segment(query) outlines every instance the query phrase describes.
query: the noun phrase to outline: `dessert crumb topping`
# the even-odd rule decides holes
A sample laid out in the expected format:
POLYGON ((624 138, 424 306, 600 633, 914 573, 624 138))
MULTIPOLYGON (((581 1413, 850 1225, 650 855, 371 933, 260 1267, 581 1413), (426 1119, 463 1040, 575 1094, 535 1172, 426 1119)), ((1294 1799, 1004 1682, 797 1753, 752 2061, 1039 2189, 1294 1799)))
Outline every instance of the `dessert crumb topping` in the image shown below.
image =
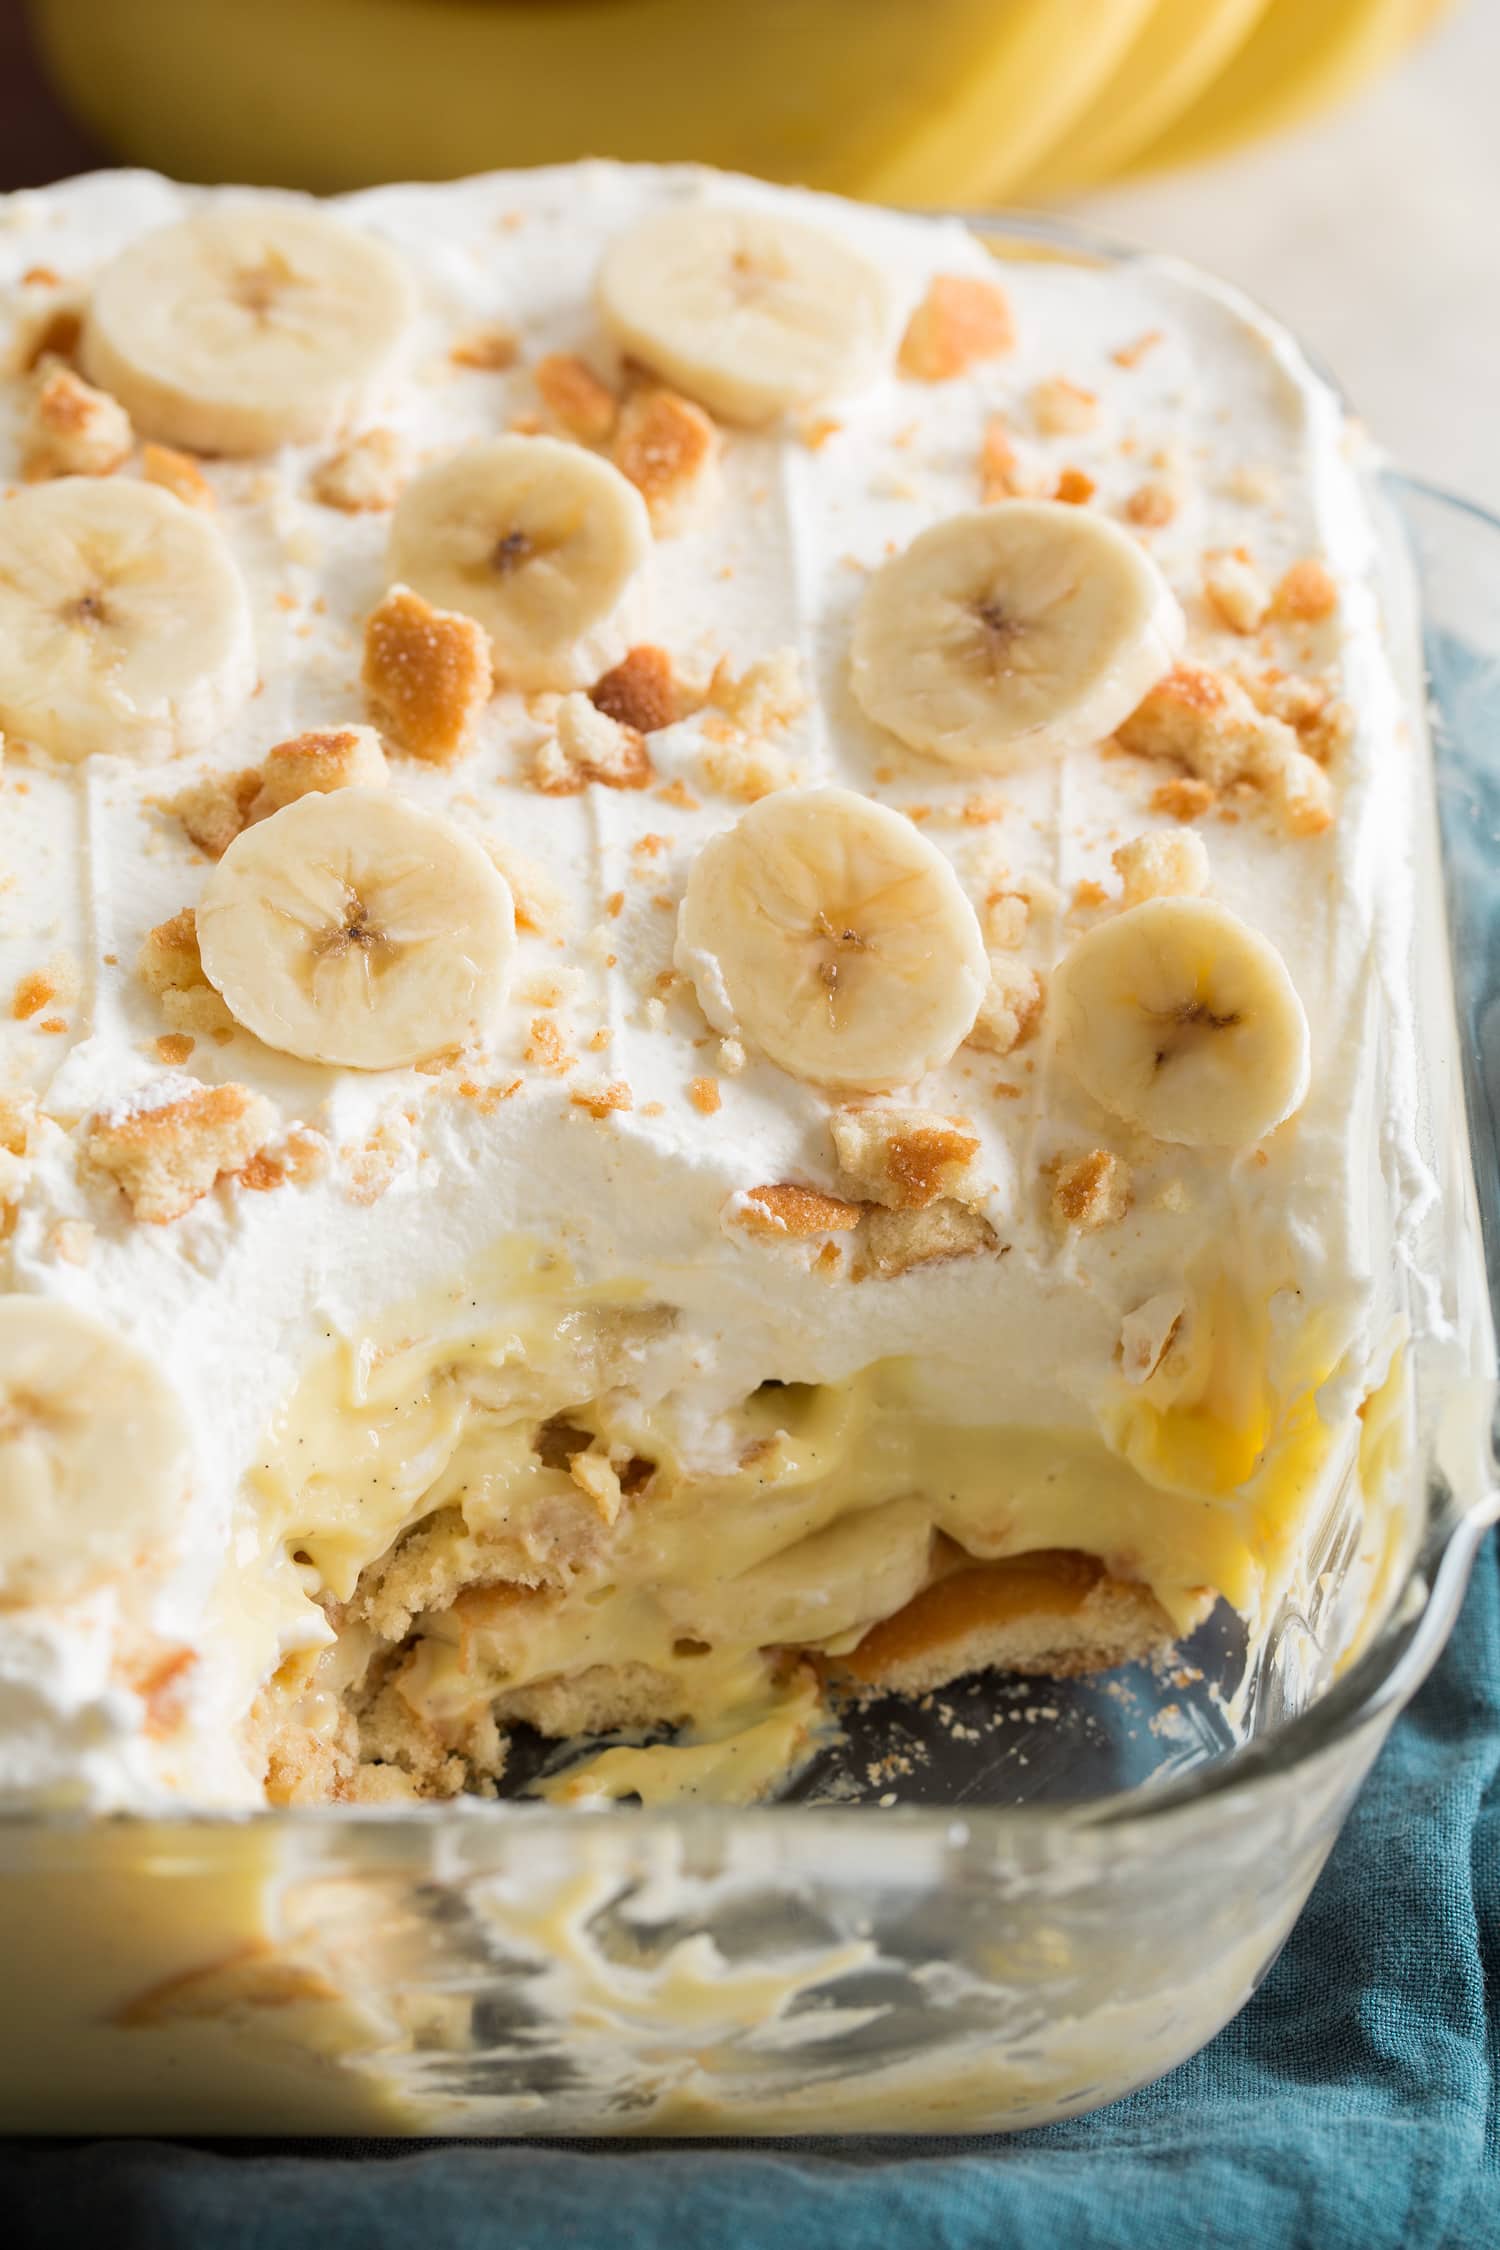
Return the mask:
POLYGON ((31 481, 71 475, 101 476, 123 465, 134 443, 129 414, 111 395, 87 383, 61 359, 45 355, 36 369, 29 409, 21 437, 24 475, 31 481))
POLYGON ((404 481, 405 453, 394 431, 381 426, 364 431, 339 448, 313 471, 310 486, 314 498, 325 505, 349 514, 387 511, 394 506, 404 481))
POLYGON ((1338 586, 1332 575, 1320 561, 1308 558, 1293 563, 1278 582, 1270 612, 1276 619, 1297 622, 1319 622, 1333 614, 1339 604, 1338 586))
POLYGON ((689 1087, 689 1099, 693 1107, 703 1116, 715 1115, 722 1107, 722 1098, 717 1079, 703 1075, 692 1080, 689 1087))
POLYGON ((927 383, 953 379, 976 363, 1010 353, 1016 338, 1009 298, 998 283, 968 276, 940 275, 933 278, 924 297, 910 317, 899 348, 898 365, 902 373, 927 383))
POLYGON ((991 1223, 979 1212, 953 1199, 940 1199, 921 1208, 891 1209, 877 1206, 869 1212, 865 1239, 875 1271, 884 1278, 894 1278, 915 1268, 945 1262, 998 1249, 998 1239, 991 1223))
POLYGON ((202 509, 215 507, 215 497, 212 485, 191 456, 174 448, 148 440, 142 447, 140 458, 140 473, 145 480, 169 491, 184 504, 202 509))
POLYGON ((593 1117, 601 1119, 613 1113, 630 1110, 634 1104, 630 1087, 623 1081, 577 1087, 570 1094, 570 1102, 587 1110, 593 1117))
POLYGON ((1157 897, 1202 895, 1208 890, 1210 873, 1208 853, 1199 837, 1191 830, 1147 832, 1113 851, 1112 862, 1123 883, 1123 903, 1127 908, 1157 897))
POLYGON ((234 1030, 234 1017, 204 973, 197 939, 194 909, 188 908, 147 933, 137 960, 137 970, 148 990, 158 997, 164 1016, 178 1031, 207 1035, 234 1030))
POLYGON ((1036 383, 1031 394, 1031 409, 1037 428, 1044 435, 1082 434, 1096 428, 1100 417, 1099 399, 1095 393, 1061 376, 1055 376, 1036 383))
POLYGON ((614 393, 577 354, 550 353, 538 362, 533 374, 542 401, 555 422, 571 437, 587 445, 602 445, 612 437, 620 410, 614 393))
POLYGON ((1097 1148, 1076 1159, 1058 1165, 1052 1177, 1051 1205, 1054 1218, 1063 1226, 1081 1232, 1096 1231, 1123 1218, 1133 1200, 1130 1166, 1111 1152, 1097 1148))
POLYGON ((531 773, 536 788, 546 795, 572 795, 594 783, 621 790, 643 790, 656 776, 643 736, 633 727, 622 724, 596 705, 586 693, 574 692, 563 697, 555 714, 555 734, 537 748, 531 773))
POLYGON ((999 1055, 1009 1054, 1032 1034, 1041 1016, 1044 999, 1043 982, 1036 971, 1002 952, 989 956, 990 981, 966 1044, 999 1055))
POLYGON ((519 354, 519 340, 514 330, 502 323, 492 323, 477 328, 456 339, 450 348, 449 357, 454 365, 470 370, 486 372, 503 372, 514 366, 519 354))
POLYGON ((944 1197, 972 1203, 985 1193, 975 1165, 980 1141, 950 1118, 917 1108, 886 1106, 875 1108, 848 1107, 836 1112, 829 1123, 840 1171, 863 1198, 893 1209, 922 1209, 944 1197))
POLYGON ((492 692, 493 678, 488 637, 476 621, 460 613, 436 609, 408 587, 394 585, 366 620, 362 679, 373 713, 385 733, 402 749, 426 762, 447 766, 474 748, 473 729, 492 692))
POLYGON ((753 1234, 786 1239, 811 1237, 853 1230, 863 1217, 862 1205, 785 1181, 754 1188, 732 1197, 726 1209, 726 1223, 753 1234))
POLYGON ((987 504, 1022 495, 1026 488, 1021 466, 1004 416, 996 412, 987 420, 982 438, 979 461, 979 475, 982 501, 987 504))
POLYGON ((157 1225, 182 1217, 224 1175, 239 1171, 275 1133, 277 1119, 269 1100, 238 1084, 209 1087, 174 1077, 148 1089, 151 1104, 101 1112, 90 1121, 83 1144, 89 1162, 116 1179, 137 1218, 157 1225))
POLYGON ((1333 788, 1326 771, 1301 747, 1294 729, 1258 709, 1242 684, 1232 675, 1180 664, 1159 683, 1118 731, 1119 743, 1132 754, 1171 758, 1218 795, 1239 782, 1261 791, 1293 835, 1314 835, 1328 828, 1334 817, 1333 788))
POLYGON ((1259 629, 1271 605, 1271 592, 1261 575, 1246 557, 1232 552, 1212 553, 1205 558, 1203 587, 1206 600, 1219 620, 1231 630, 1242 635, 1251 635, 1259 629))
POLYGON ((719 450, 718 431, 702 408, 671 390, 652 387, 634 392, 622 410, 612 449, 614 465, 642 494, 656 535, 667 536, 682 530, 707 499, 719 450))
POLYGON ((589 698, 600 711, 620 725, 645 735, 672 725, 678 717, 679 693, 671 657, 665 650, 647 643, 630 648, 622 661, 603 674, 589 691, 589 698))

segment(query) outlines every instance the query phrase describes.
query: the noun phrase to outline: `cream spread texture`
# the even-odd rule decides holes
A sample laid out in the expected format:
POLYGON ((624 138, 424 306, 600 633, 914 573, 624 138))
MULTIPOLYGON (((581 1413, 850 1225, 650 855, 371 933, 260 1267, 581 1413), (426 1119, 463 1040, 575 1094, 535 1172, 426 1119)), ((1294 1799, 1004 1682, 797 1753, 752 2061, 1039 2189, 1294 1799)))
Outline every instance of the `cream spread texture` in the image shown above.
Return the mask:
MULTIPOLYGON (((822 1386, 907 1459, 860 1504, 899 1507, 937 1463, 964 1456, 965 1500, 919 1514, 972 1555, 1081 1546, 1185 1622, 1206 1584, 1257 1620, 1295 1562, 1266 1478, 1299 1448, 1313 1482, 1349 1455, 1355 1407, 1384 1377, 1401 1315, 1399 1220, 1423 1196, 1407 986, 1413 741, 1384 658, 1357 435, 1296 346, 1232 293, 1160 261, 993 257, 957 222, 914 220, 693 171, 583 167, 354 195, 328 208, 395 258, 410 292, 396 347, 321 438, 196 464, 203 515, 226 541, 247 597, 255 677, 177 758, 58 761, 11 731, 1 782, 0 988, 9 1136, 3 1287, 92 1315, 150 1361, 186 1422, 188 1471, 172 1534, 75 1595, 0 1609, 0 1786, 13 1797, 135 1809, 169 1800, 258 1803, 266 1780, 245 1721, 278 1666, 333 1644, 331 1610, 442 1489, 470 1423, 425 1391, 435 1366, 545 1362, 559 1320, 619 1312, 595 1371, 601 1477, 572 1479, 610 1535, 633 1508, 630 1461, 670 1461, 712 1500, 688 1537, 764 1565, 765 1544, 736 1547, 748 1406, 763 1384, 822 1386), (600 259, 652 215, 708 208, 795 217, 880 275, 854 380, 750 426, 700 381, 714 458, 675 494, 643 478, 650 546, 577 682, 523 690, 501 675, 450 762, 405 751, 367 685, 366 622, 393 582, 391 497, 452 449, 507 434, 584 442, 554 355, 580 360, 603 394, 598 452, 631 372, 595 298, 600 259), (176 801, 298 736, 373 726, 386 734, 385 800, 443 817, 491 856, 514 895, 516 933, 503 1004, 414 1064, 351 1068, 274 1049, 226 1013, 171 1011, 138 966, 146 941, 221 878, 176 801), (831 785, 888 809, 947 865, 973 912, 991 995, 923 1074, 869 1091, 953 1127, 944 1243, 882 1254, 871 1213, 893 1208, 834 1123, 865 1100, 773 1062, 716 955, 678 940, 683 895, 708 840, 795 790, 831 785), (855 617, 875 575, 935 524, 1024 498, 1107 519, 1157 569, 1182 613, 1178 706, 1155 710, 1144 679, 1112 731, 986 772, 922 754, 853 691, 855 617), (1306 1020, 1305 1077, 1247 1146, 1166 1137, 1102 1101, 1052 989, 1072 946, 1153 897, 1204 896, 1275 949, 1306 1020), (144 1217, 108 1133, 183 1099, 183 1086, 239 1088, 222 1169, 170 1218, 144 1217), (620 755, 572 700, 634 645, 666 651, 676 700, 643 730, 649 774, 577 783, 580 757, 620 755), (1003 291, 1011 331, 924 365, 922 339, 956 280, 1003 291), (364 460, 392 489, 333 505, 339 448, 378 430, 364 460), (336 1393, 349 1406, 370 1479, 338 1454, 336 1393), (385 1456, 359 1416, 374 1397, 400 1422, 385 1456), (1020 1433, 984 1473, 963 1433, 1020 1433), (1041 1432, 1075 1464, 1053 1505, 1041 1432), (395 1489, 373 1498, 376 1456, 394 1463, 395 1489), (1077 1461, 1098 1464, 1098 1492, 1079 1500, 1077 1461)), ((19 486, 38 335, 141 237, 232 198, 121 173, 9 199, 0 232, 16 370, 0 390, 8 475, 19 486)), ((869 1592, 819 1632, 803 1605, 777 1639, 844 1648, 925 1581, 921 1562, 884 1585, 876 1537, 856 1563, 869 1592)), ((524 1635, 530 1687, 595 1657, 539 1622, 524 1635)), ((453 1628, 435 1628, 416 1667, 438 1711, 453 1628)), ((537 1391, 546 1413, 574 1402, 562 1375, 537 1391)), ((755 1428, 790 1443, 768 1391, 755 1428)), ((108 481, 139 480, 145 455, 127 449, 108 481)), ((656 365, 692 400, 693 367, 656 365)), ((630 1662, 632 1625, 598 1652, 630 1662)))

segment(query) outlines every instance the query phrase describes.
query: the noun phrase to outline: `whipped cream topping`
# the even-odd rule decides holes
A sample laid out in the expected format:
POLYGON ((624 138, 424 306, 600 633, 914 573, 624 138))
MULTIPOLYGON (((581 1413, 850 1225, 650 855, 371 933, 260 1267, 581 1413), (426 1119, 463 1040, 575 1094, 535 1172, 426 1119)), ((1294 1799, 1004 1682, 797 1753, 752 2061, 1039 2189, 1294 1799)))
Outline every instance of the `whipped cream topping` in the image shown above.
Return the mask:
MULTIPOLYGON (((392 788, 492 844, 540 899, 490 1052, 449 1073, 334 1071, 275 1053, 244 1033, 195 1041, 190 1076, 245 1085, 326 1142, 328 1162, 263 1194, 227 1179, 169 1226, 138 1223, 115 1185, 78 1160, 86 1120, 168 1098, 172 1081, 153 1044, 169 1028, 134 966, 145 934, 200 896, 208 866, 163 802, 206 771, 243 768, 288 735, 359 720, 362 621, 385 590, 389 516, 321 506, 309 483, 328 446, 203 467, 252 603, 259 687, 211 750, 167 768, 100 758, 67 770, 13 749, 6 763, 0 995, 41 974, 59 987, 54 1007, 6 1026, 3 1091, 32 1090, 44 1113, 3 1257, 5 1287, 60 1298, 120 1328, 169 1375, 192 1429, 194 1476, 179 1554, 63 1615, 0 1615, 0 1790, 122 1807, 169 1797, 256 1802, 260 1785, 228 1744, 256 1689, 284 1653, 328 1636, 286 1561, 264 1562, 244 1489, 276 1415, 314 1356, 402 1304, 447 1291, 456 1330, 487 1253, 509 1235, 552 1245, 585 1286, 624 1277, 682 1310, 641 1376, 713 1463, 716 1417, 767 1378, 832 1383, 892 1355, 912 1358, 928 1412, 963 1422, 1096 1429, 1119 1390, 1121 1323, 1210 1261, 1269 1309, 1264 1342, 1273 1384, 1306 1381, 1309 1313, 1320 1314, 1318 1377, 1335 1372, 1345 1406, 1379 1376, 1397 1314, 1393 1228, 1422 1178, 1406 968, 1412 914, 1413 744, 1383 653, 1359 447, 1336 398, 1287 337, 1231 292, 1165 262, 994 261, 957 221, 914 220, 699 172, 590 166, 350 196, 336 208, 409 262, 419 306, 379 424, 397 432, 414 465, 537 411, 536 359, 566 350, 613 371, 591 295, 601 248, 642 213, 680 199, 789 208, 861 249, 888 277, 891 343, 876 381, 813 418, 726 437, 719 492, 697 522, 653 544, 636 628, 692 679, 795 652, 806 701, 765 738, 797 780, 840 782, 912 816, 980 906, 996 887, 1051 885, 1057 911, 1033 914, 1023 958, 1044 976, 1090 912, 1091 884, 1118 898, 1112 851, 1171 818, 1149 804, 1167 768, 1094 748, 996 778, 958 772, 908 753, 861 715, 847 684, 852 617, 869 572, 928 525, 977 503, 980 445, 997 412, 1036 474, 1081 470, 1112 514, 1146 483, 1170 485, 1176 512, 1139 533, 1186 608, 1194 663, 1267 663, 1334 683, 1354 722, 1334 767, 1338 817, 1323 835, 1290 836, 1258 797, 1228 798, 1201 824, 1215 897, 1267 936, 1285 959, 1311 1026, 1312 1087, 1293 1122, 1243 1155, 1152 1143, 1109 1124, 1040 1034, 1005 1057, 967 1046, 903 1098, 969 1122, 1004 1252, 857 1283, 815 1272, 807 1245, 766 1243, 724 1223, 734 1197, 785 1180, 839 1194, 827 1094, 720 1040, 671 969, 678 900, 700 846, 744 808, 716 784, 712 708, 650 736, 657 788, 545 796, 529 778, 551 706, 501 691, 483 714, 474 755, 446 770, 392 756, 392 788), (895 346, 933 275, 998 273, 1014 309, 1015 350, 935 385, 902 376, 895 346), (1269 584, 1297 560, 1321 558, 1339 588, 1334 617, 1247 642, 1203 598, 1204 556, 1244 547, 1269 584), (1132 1206, 1098 1233, 1060 1231, 1049 1213, 1048 1166, 1105 1145, 1129 1151, 1132 1206), (110 1657, 137 1633, 195 1655, 173 1723, 162 1729, 110 1657), (1031 408, 1034 386, 1059 375, 1098 396, 1096 425, 1048 436, 1031 408), (518 335, 516 366, 490 372, 454 362, 454 342, 493 324, 518 335), (628 1108, 577 1099, 610 1085, 628 1089, 628 1108)), ((109 174, 10 199, 0 217, 0 271, 21 341, 45 292, 38 267, 81 287, 117 250, 208 198, 144 174, 109 174)), ((24 385, 0 389, 0 442, 18 462, 24 385)))

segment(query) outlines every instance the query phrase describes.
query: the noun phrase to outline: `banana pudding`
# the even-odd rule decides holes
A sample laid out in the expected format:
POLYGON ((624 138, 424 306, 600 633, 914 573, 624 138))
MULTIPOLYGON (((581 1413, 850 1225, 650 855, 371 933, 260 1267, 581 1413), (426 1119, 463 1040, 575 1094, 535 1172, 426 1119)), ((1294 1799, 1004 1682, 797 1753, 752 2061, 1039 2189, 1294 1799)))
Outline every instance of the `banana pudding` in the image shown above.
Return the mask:
POLYGON ((963 230, 697 172, 590 165, 313 204, 118 174, 9 199, 0 227, 11 326, 0 562, 7 1023, 0 1138, 0 1786, 11 1799, 115 1809, 495 1795, 520 1728, 557 1743, 535 1787, 567 1799, 772 1795, 858 1696, 923 1691, 982 1667, 1060 1674, 1167 1656, 1219 1600, 1258 1638, 1297 1589, 1334 1510, 1373 1576, 1384 1535, 1360 1420, 1400 1354, 1403 1221, 1424 1196, 1408 992, 1411 743, 1383 651, 1354 445, 1337 400, 1283 336, 1231 293, 1164 264, 992 258, 963 230))

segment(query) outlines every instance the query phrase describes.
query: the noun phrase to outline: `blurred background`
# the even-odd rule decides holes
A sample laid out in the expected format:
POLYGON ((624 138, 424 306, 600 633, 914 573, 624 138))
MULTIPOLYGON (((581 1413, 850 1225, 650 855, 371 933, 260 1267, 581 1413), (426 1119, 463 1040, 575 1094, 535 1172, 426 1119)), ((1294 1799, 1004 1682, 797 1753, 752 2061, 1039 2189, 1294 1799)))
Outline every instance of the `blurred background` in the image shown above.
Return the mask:
POLYGON ((1340 377, 1377 435, 1410 468, 1500 507, 1500 127, 1500 0, 501 0, 0 0, 0 185, 25 186, 105 162, 134 161, 190 179, 234 179, 327 189, 593 154, 695 158, 905 204, 986 208, 1019 201, 1059 207, 1114 234, 1183 254, 1239 282, 1288 321, 1340 377))

